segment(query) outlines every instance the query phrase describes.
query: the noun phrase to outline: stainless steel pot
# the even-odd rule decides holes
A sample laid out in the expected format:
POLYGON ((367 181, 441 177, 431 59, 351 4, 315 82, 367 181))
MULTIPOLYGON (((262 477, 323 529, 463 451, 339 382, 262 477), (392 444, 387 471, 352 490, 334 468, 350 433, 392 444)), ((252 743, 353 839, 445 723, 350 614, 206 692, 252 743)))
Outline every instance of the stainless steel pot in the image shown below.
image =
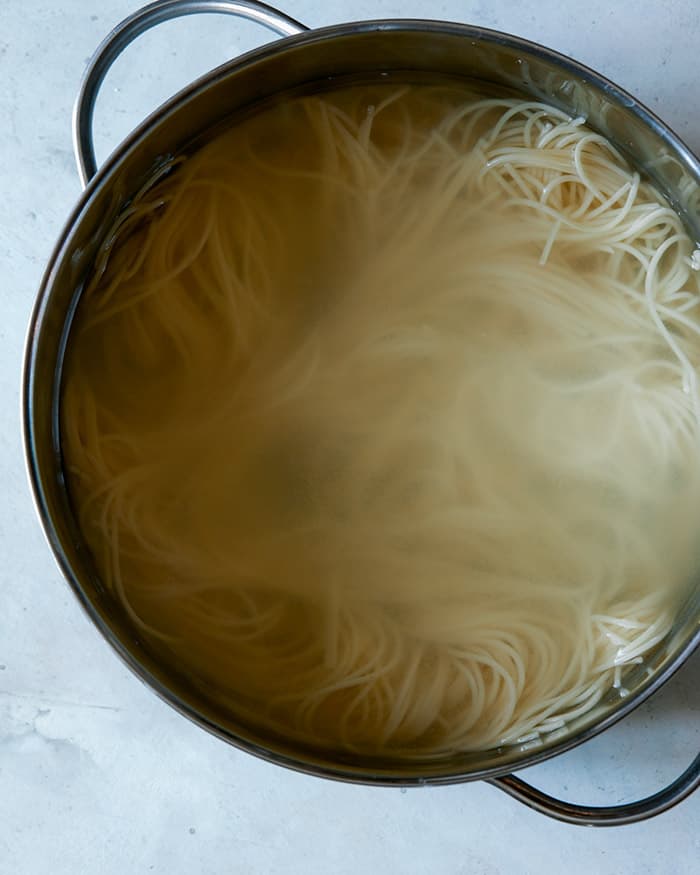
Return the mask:
POLYGON ((509 773, 571 749, 616 722, 660 687, 700 643, 700 586, 689 596, 663 646, 625 682, 631 693, 624 700, 613 691, 594 710, 533 746, 523 745, 423 762, 371 761, 304 751, 283 740, 269 738, 219 712, 202 691, 193 687, 144 649, 126 615, 101 586, 73 515, 65 488, 59 434, 59 392, 63 356, 72 315, 97 249, 120 210, 166 160, 228 116, 267 97, 317 82, 400 72, 413 78, 430 74, 470 77, 513 88, 588 119, 589 124, 614 141, 638 168, 651 177, 682 214, 693 237, 700 239, 700 162, 669 129, 628 94, 591 70, 543 47, 498 32, 444 22, 391 20, 348 24, 311 31, 289 17, 254 0, 160 0, 126 19, 103 41, 88 66, 76 104, 74 120, 75 150, 85 192, 67 223, 47 268, 29 327, 25 360, 23 410, 27 462, 40 518, 59 565, 87 613, 110 644, 136 674, 173 707, 210 732, 264 759, 314 775, 375 785, 440 784, 483 779, 543 813, 568 822, 595 825, 625 824, 657 814, 683 799, 700 784, 700 755, 673 784, 640 802, 601 808, 569 804, 544 794, 509 773), (225 64, 180 93, 148 118, 97 171, 91 133, 93 106, 106 70, 125 47, 141 33, 166 19, 197 12, 222 12, 257 21, 285 38, 225 64))

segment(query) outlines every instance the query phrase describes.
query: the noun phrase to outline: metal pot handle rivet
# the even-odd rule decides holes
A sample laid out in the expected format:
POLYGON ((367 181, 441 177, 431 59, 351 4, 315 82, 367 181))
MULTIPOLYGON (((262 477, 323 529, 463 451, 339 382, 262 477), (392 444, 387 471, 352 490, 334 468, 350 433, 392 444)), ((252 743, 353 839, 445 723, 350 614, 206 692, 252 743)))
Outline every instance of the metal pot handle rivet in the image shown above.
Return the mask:
POLYGON ((128 45, 144 32, 161 23, 179 17, 197 13, 225 13, 256 22, 282 36, 297 35, 309 29, 299 22, 279 11, 257 0, 156 0, 125 19, 113 29, 98 47, 89 62, 83 77, 73 112, 73 146, 81 182, 85 187, 97 171, 97 166, 92 135, 94 106, 100 87, 109 68, 128 45))
POLYGON ((700 786, 700 753, 685 771, 674 781, 662 790, 639 801, 611 806, 595 807, 564 802, 548 795, 513 775, 489 779, 489 783, 540 813, 571 824, 593 826, 617 826, 634 823, 661 813, 679 803, 700 786))

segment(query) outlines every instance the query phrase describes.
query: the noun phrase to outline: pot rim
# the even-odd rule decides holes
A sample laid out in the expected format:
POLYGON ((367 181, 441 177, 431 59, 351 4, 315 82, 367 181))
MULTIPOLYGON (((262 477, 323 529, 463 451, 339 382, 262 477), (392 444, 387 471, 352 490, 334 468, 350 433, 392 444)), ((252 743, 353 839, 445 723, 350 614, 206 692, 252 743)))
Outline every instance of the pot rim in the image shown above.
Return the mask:
MULTIPOLYGON (((539 746, 498 764, 471 770, 439 772, 442 759, 407 761, 392 768, 357 766, 328 761, 316 762, 298 752, 277 752, 216 723, 162 682, 145 666, 105 620, 81 584, 63 548, 50 511, 36 449, 34 405, 36 356, 59 267, 71 252, 70 243, 96 193, 109 185, 113 174, 148 135, 154 127, 221 80, 233 76, 255 62, 288 49, 357 34, 406 31, 457 36, 475 43, 513 48, 531 56, 546 59, 565 72, 570 72, 587 85, 602 90, 612 102, 621 103, 658 135, 682 163, 686 171, 700 183, 700 161, 674 132, 633 96, 587 66, 539 44, 500 31, 458 23, 415 19, 383 19, 327 26, 275 40, 231 60, 194 81, 155 110, 117 146, 86 187, 65 224, 50 257, 32 311, 25 344, 21 400, 24 449, 30 484, 40 522, 58 565, 88 617, 130 670, 165 702, 200 727, 236 747, 269 762, 307 774, 351 783, 390 786, 438 785, 497 778, 534 765, 580 745, 621 720, 659 689, 700 645, 700 617, 694 631, 650 681, 641 683, 632 693, 601 718, 569 736, 539 746), (410 774, 419 765, 436 767, 435 773, 410 774)), ((55 386, 52 392, 52 405, 57 406, 55 386)), ((71 316, 66 312, 63 325, 71 316)))

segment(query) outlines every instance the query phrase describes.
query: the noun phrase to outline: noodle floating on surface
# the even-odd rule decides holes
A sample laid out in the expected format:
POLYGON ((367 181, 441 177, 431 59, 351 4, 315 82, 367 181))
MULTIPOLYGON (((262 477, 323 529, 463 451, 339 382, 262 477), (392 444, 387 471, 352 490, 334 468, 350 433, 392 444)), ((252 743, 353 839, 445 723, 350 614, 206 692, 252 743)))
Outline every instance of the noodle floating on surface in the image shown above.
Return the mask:
POLYGON ((425 757, 525 741, 588 711, 663 639, 698 560, 696 515, 700 496, 700 276, 693 244, 676 214, 603 137, 553 108, 516 99, 482 98, 454 88, 369 86, 288 101, 261 111, 208 143, 135 199, 118 221, 81 300, 69 343, 62 400, 62 441, 72 500, 105 587, 123 605, 143 641, 243 719, 313 745, 370 753, 425 757))

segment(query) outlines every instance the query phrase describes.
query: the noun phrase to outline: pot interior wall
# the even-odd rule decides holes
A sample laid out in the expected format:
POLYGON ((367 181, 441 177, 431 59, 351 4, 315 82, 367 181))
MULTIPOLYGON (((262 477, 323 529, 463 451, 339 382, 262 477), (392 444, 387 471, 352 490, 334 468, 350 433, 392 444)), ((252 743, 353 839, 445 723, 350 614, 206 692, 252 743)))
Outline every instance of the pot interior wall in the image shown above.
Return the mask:
POLYGON ((683 609, 667 643, 627 681, 632 693, 623 701, 615 690, 592 712, 539 743, 423 763, 363 762, 315 751, 302 751, 241 725, 232 714, 223 713, 205 692, 153 659, 122 611, 102 588, 75 523, 65 487, 58 430, 58 401, 62 358, 72 314, 99 245, 129 198, 172 156, 188 149, 224 120, 289 90, 328 87, 346 77, 371 78, 387 74, 408 80, 434 74, 480 80, 544 100, 576 116, 585 116, 589 124, 614 141, 636 166, 651 177, 684 216, 691 234, 700 240, 700 177, 697 162, 626 95, 564 58, 505 36, 455 25, 399 22, 341 27, 312 32, 257 51, 212 73, 161 109, 120 147, 91 185, 69 223, 47 273, 29 339, 25 414, 27 442, 33 481, 45 528, 66 576, 90 616, 126 662, 159 693, 182 712, 217 733, 271 760, 352 780, 436 782, 504 773, 570 747, 628 710, 679 664, 697 639, 699 609, 697 588, 683 609))

